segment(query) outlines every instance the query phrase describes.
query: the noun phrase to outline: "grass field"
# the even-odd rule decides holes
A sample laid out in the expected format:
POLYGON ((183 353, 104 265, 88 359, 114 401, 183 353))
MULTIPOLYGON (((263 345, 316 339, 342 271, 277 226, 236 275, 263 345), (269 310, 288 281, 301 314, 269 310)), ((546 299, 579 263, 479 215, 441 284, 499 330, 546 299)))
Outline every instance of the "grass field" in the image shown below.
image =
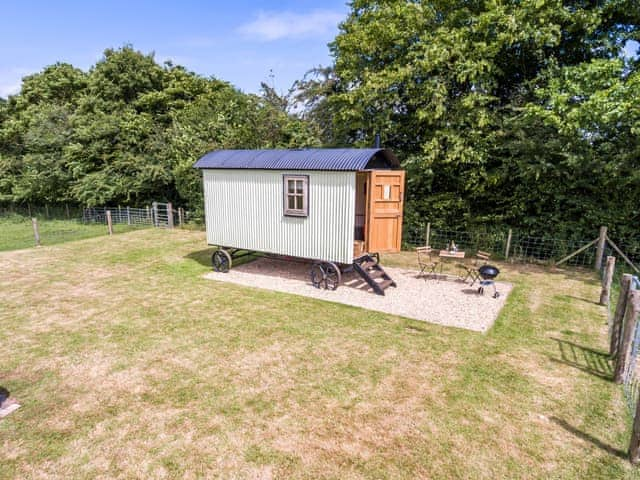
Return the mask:
MULTIPOLYGON (((240 287, 203 279, 211 253, 201 232, 144 230, 125 234, 0 254, 0 334, 2 353, 1 383, 24 405, 0 423, 0 478, 333 478, 337 479, 426 478, 535 478, 588 479, 640 478, 625 458, 630 423, 619 388, 610 382, 610 364, 605 356, 606 326, 603 308, 596 305, 599 287, 591 274, 520 266, 503 266, 501 278, 516 285, 493 329, 486 335, 438 326, 296 296, 240 287)), ((387 264, 412 265, 412 254, 383 257, 387 264)))
MULTIPOLYGON (((39 232, 41 239, 41 245, 52 245, 71 241, 107 235, 107 226, 103 224, 84 224, 75 220, 39 220, 39 232)), ((14 250, 32 247, 36 244, 31 219, 19 216, 0 218, 0 251, 14 250)), ((121 233, 133 229, 124 225, 114 225, 114 233, 121 233)))

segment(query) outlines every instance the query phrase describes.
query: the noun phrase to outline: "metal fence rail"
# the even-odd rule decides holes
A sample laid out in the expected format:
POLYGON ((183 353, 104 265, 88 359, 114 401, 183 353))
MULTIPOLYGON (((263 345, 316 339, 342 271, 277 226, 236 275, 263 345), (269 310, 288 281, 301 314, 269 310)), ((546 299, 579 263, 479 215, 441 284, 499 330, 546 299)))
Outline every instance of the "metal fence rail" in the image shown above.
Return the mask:
MULTIPOLYGON (((434 227, 429 224, 417 222, 410 224, 405 224, 403 234, 403 249, 410 249, 428 244, 437 249, 445 249, 453 240, 460 249, 472 252, 480 250, 491 252, 492 258, 513 262, 539 264, 552 264, 584 246, 594 239, 564 238, 557 236, 537 236, 506 228, 498 229, 457 230, 434 227)), ((106 212, 110 211, 113 224, 134 227, 177 227, 193 222, 190 212, 180 208, 174 208, 168 203, 155 202, 142 208, 137 207, 107 206, 82 208, 66 205, 45 206, 19 205, 0 207, 0 217, 4 221, 8 218, 14 217, 20 219, 36 217, 40 221, 48 219, 57 219, 76 220, 84 224, 107 224, 106 212)), ((603 246, 603 256, 598 258, 596 247, 584 249, 566 261, 567 265, 577 267, 594 267, 597 258, 603 260, 608 255, 619 255, 607 241, 603 246)), ((634 238, 616 238, 616 244, 626 255, 631 262, 640 265, 640 237, 634 238)))
POLYGON ((75 208, 64 205, 55 207, 15 206, 0 209, 0 251, 12 250, 32 247, 38 245, 48 245, 116 233, 121 233, 139 228, 166 227, 170 228, 182 226, 191 220, 191 214, 181 208, 175 209, 170 204, 154 202, 151 206, 141 208, 114 206, 75 208), (109 227, 107 219, 108 215, 112 221, 109 227))
MULTIPOLYGON (((428 244, 437 249, 445 249, 453 240, 461 250, 474 251, 481 250, 491 252, 493 257, 502 260, 508 259, 513 262, 547 264, 559 260, 579 248, 590 240, 549 237, 538 237, 507 229, 499 231, 481 231, 473 232, 429 227, 424 229, 406 228, 404 234, 404 248, 409 249, 428 244)), ((567 261, 568 266, 593 266, 595 261, 596 249, 592 248, 578 254, 567 261)))
POLYGON ((150 226, 154 225, 152 212, 150 208, 114 207, 92 207, 83 209, 82 220, 83 223, 99 223, 106 224, 106 212, 110 210, 111 214, 112 223, 117 224, 123 224, 135 226, 150 226))
POLYGON ((80 217, 82 212, 82 207, 67 204, 43 205, 19 204, 11 204, 4 206, 0 206, 0 218, 12 216, 19 216, 31 218, 36 217, 42 219, 74 219, 80 217))
MULTIPOLYGON (((108 231, 106 223, 102 222, 84 222, 82 217, 60 220, 51 220, 14 216, 9 219, 5 218, 1 219, 0 236, 0 251, 23 249, 39 245, 52 245, 77 240, 107 235, 108 231)), ((114 234, 129 231, 132 227, 125 225, 118 225, 114 230, 114 234)))
POLYGON ((85 223, 106 223, 107 210, 111 212, 112 224, 124 224, 132 226, 141 226, 168 227, 179 226, 189 222, 191 218, 190 212, 180 208, 174 208, 168 203, 162 203, 154 202, 152 205, 144 208, 124 207, 109 207, 111 206, 84 208, 82 215, 82 221, 85 223))

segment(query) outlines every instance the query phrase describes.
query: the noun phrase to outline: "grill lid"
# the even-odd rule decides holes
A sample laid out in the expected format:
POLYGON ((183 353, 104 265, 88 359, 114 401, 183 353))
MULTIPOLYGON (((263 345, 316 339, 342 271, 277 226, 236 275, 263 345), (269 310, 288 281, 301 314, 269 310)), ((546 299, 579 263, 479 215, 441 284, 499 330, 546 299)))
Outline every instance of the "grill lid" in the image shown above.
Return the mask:
POLYGON ((497 277, 500 272, 500 271, 497 267, 490 265, 484 265, 478 269, 480 276, 484 279, 492 279, 496 277, 497 277))

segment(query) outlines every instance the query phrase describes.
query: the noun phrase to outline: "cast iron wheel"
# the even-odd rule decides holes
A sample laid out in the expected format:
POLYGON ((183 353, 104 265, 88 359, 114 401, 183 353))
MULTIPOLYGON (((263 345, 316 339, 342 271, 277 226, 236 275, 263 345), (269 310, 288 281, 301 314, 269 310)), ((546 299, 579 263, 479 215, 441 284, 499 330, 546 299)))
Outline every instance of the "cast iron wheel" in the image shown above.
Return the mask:
POLYGON ((493 296, 493 298, 497 298, 496 299, 500 296, 500 293, 499 292, 495 292, 493 296))
POLYGON ((333 263, 324 263, 325 277, 325 288, 331 290, 336 290, 341 282, 341 273, 338 267, 333 263))
POLYGON ((483 287, 479 287, 478 289, 478 293, 481 294, 485 293, 484 292, 484 288, 483 287))
POLYGON ((212 264, 215 271, 224 273, 228 272, 232 264, 232 260, 230 254, 226 250, 221 249, 214 251, 212 258, 212 264))
POLYGON ((311 268, 310 273, 310 277, 312 285, 316 288, 321 288, 325 278, 325 272, 320 263, 314 263, 311 268))

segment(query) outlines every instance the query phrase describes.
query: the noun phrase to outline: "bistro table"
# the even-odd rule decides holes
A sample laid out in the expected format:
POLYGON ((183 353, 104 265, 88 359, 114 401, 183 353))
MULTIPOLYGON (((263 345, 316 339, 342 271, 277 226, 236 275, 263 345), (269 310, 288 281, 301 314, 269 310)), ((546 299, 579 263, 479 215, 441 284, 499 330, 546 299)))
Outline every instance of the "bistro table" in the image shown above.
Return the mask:
MULTIPOLYGON (((466 252, 457 250, 453 251, 447 250, 440 250, 439 253, 439 257, 443 259, 443 260, 450 259, 464 259, 465 257, 465 253, 466 252)), ((443 263, 445 262, 440 262, 440 271, 441 277, 443 274, 442 272, 443 268, 443 263)))

